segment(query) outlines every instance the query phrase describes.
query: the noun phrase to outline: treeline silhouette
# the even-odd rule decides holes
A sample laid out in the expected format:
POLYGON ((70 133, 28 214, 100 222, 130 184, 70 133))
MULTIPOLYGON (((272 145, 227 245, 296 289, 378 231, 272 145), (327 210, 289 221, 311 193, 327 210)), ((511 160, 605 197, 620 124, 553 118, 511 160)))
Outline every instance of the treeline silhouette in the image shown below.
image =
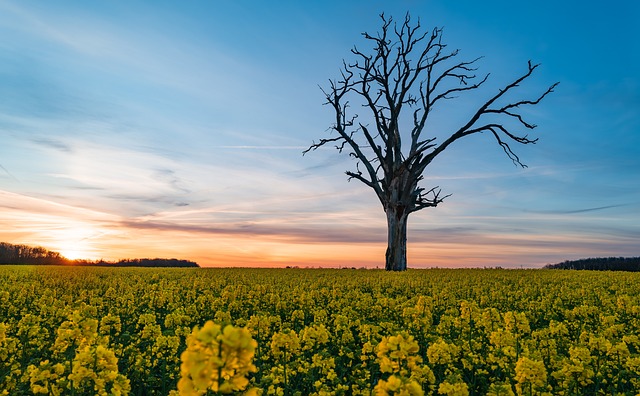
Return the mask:
POLYGON ((182 260, 173 258, 169 259, 157 258, 149 259, 151 258, 144 258, 142 259, 126 259, 115 262, 110 262, 102 260, 97 261, 77 260, 74 261, 74 265, 87 266, 121 267, 199 267, 199 265, 195 262, 187 260, 182 260))
POLYGON ((0 265, 17 264, 40 265, 97 266, 110 267, 199 267, 198 263, 191 261, 172 258, 168 259, 161 258, 125 259, 113 262, 101 260, 94 261, 88 260, 71 260, 64 257, 59 253, 40 247, 0 242, 0 265))
POLYGON ((556 264, 549 264, 544 267, 546 269, 564 269, 587 270, 612 271, 640 271, 640 257, 632 257, 628 258, 622 257, 610 257, 606 258, 590 258, 575 260, 569 260, 556 264))
POLYGON ((0 264, 21 264, 44 265, 67 265, 73 263, 58 253, 59 252, 50 251, 42 247, 35 247, 24 245, 16 245, 3 242, 0 242, 0 264))

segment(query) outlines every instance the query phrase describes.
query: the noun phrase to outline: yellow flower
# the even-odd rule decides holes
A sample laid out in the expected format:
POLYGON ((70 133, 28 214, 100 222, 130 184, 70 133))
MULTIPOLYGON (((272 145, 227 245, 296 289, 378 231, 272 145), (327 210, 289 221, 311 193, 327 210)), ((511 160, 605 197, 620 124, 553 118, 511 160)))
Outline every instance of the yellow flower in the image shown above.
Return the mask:
POLYGON ((524 394, 523 388, 531 388, 539 391, 544 390, 545 384, 546 386, 547 375, 544 363, 545 362, 532 360, 526 357, 521 357, 517 362, 515 368, 515 378, 518 383, 516 385, 516 389, 519 395, 524 394))
POLYGON ((410 372, 414 370, 418 364, 422 362, 422 358, 418 355, 419 347, 417 341, 414 340, 413 336, 405 336, 401 334, 396 336, 384 337, 377 347, 377 355, 381 372, 386 373, 398 373, 404 376, 410 375, 410 372))
POLYGON ((443 395, 452 396, 468 396, 469 392, 467 384, 463 382, 458 382, 452 383, 445 381, 439 385, 438 389, 438 393, 443 395))
POLYGON ((530 327, 528 319, 524 313, 516 313, 509 311, 504 314, 505 326, 506 330, 512 333, 517 333, 522 334, 530 332, 530 327))
POLYGON ((295 331, 290 330, 288 331, 275 333, 272 338, 271 345, 271 350, 274 356, 280 358, 286 355, 288 359, 292 354, 297 352, 300 348, 300 340, 298 336, 295 331))
POLYGON ((197 333, 194 329, 194 334, 196 334, 196 338, 203 343, 207 344, 215 342, 216 338, 221 332, 221 325, 215 324, 211 321, 207 321, 203 327, 197 333))
POLYGON ((87 392, 91 389, 97 395, 103 396, 112 395, 116 396, 127 395, 130 390, 130 384, 128 379, 123 375, 118 372, 117 359, 113 351, 102 345, 87 345, 79 349, 73 361, 72 372, 68 377, 73 383, 75 389, 87 392))
POLYGON ((579 387, 583 387, 587 386, 593 382, 594 371, 591 367, 592 357, 589 350, 583 347, 571 347, 569 351, 570 357, 564 360, 560 369, 552 374, 561 384, 566 389, 570 389, 577 386, 579 387))
POLYGON ((225 394, 242 391, 248 386, 249 381, 246 377, 249 373, 257 371, 252 362, 257 345, 247 329, 228 325, 223 329, 209 320, 200 330, 197 326, 187 340, 187 349, 182 353, 181 378, 178 382, 178 390, 180 395, 201 395, 206 393, 207 389, 225 394))
POLYGON ((375 396, 389 396, 393 395, 398 396, 423 396, 424 392, 420 386, 416 381, 398 377, 392 374, 387 380, 380 380, 373 390, 375 396))
POLYGON ((427 350, 427 356, 431 364, 435 364, 448 365, 454 362, 459 352, 459 348, 453 344, 449 344, 442 340, 436 342, 431 344, 427 350))
POLYGON ((507 383, 501 384, 497 384, 495 383, 490 385, 486 396, 515 396, 515 395, 511 387, 512 386, 507 383))
POLYGON ((392 374, 385 380, 381 378, 374 389, 375 395, 402 395, 404 396, 423 395, 423 390, 417 380, 421 380, 426 371, 421 368, 422 358, 417 354, 419 351, 419 346, 412 336, 400 334, 395 336, 384 337, 376 348, 377 352, 377 359, 382 373, 387 373, 392 374))

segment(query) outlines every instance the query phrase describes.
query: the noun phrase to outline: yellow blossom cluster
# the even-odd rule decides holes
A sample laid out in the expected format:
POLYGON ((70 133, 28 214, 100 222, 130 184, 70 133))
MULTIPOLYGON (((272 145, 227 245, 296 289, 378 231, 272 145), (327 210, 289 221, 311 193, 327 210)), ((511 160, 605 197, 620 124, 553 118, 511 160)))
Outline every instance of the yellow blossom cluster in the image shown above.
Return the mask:
MULTIPOLYGON (((179 394, 186 396, 204 395, 209 390, 221 394, 227 394, 244 391, 249 383, 247 375, 256 371, 256 367, 252 363, 257 343, 252 338, 248 330, 228 325, 223 327, 208 320, 202 328, 196 327, 193 332, 187 339, 187 349, 181 354, 182 363, 180 368, 181 377, 178 383, 179 394)), ((250 390, 247 395, 257 394, 255 390, 250 390)))
POLYGON ((391 374, 385 379, 380 379, 374 390, 374 394, 382 396, 392 395, 413 396, 420 396, 424 395, 423 386, 424 382, 431 383, 435 380, 433 374, 429 368, 422 365, 422 357, 418 355, 419 347, 418 342, 410 335, 399 334, 395 336, 384 337, 376 348, 377 352, 378 362, 381 373, 391 374))
POLYGON ((106 395, 253 394, 290 396, 323 395, 638 395, 640 389, 640 274, 611 272, 524 270, 411 270, 401 274, 381 271, 278 269, 200 269, 92 268, 1 266, 0 271, 0 395, 106 395))

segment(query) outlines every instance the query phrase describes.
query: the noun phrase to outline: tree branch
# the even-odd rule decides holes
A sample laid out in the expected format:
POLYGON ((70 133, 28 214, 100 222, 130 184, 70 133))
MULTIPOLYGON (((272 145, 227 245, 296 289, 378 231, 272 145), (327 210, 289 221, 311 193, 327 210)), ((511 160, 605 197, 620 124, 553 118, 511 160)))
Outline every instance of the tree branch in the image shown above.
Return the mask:
POLYGON ((429 207, 435 207, 442 202, 447 198, 451 196, 451 194, 446 195, 441 197, 441 189, 437 186, 425 191, 425 188, 417 188, 413 194, 414 200, 414 206, 409 212, 415 212, 423 209, 429 207))
POLYGON ((419 186, 424 171, 431 161, 454 142, 463 137, 482 132, 490 133, 505 153, 516 165, 525 166, 511 147, 509 143, 533 144, 539 139, 518 132, 514 127, 531 131, 537 126, 526 120, 520 111, 523 107, 537 104, 555 89, 557 82, 536 98, 511 101, 506 104, 498 105, 540 66, 529 61, 527 70, 513 81, 500 89, 477 109, 467 121, 438 145, 435 136, 425 136, 428 120, 433 109, 440 103, 481 87, 488 81, 490 74, 477 76, 477 65, 481 57, 466 61, 456 61, 459 50, 448 51, 442 41, 442 27, 423 32, 419 21, 412 23, 409 14, 399 23, 381 13, 382 29, 375 35, 362 33, 364 40, 371 47, 369 52, 353 47, 351 52, 356 59, 350 63, 343 61, 339 79, 329 81, 329 89, 322 91, 336 116, 331 128, 337 135, 314 142, 303 154, 333 142, 340 153, 349 148, 349 155, 356 159, 355 171, 346 171, 347 178, 358 180, 374 190, 385 208, 396 206, 410 212, 436 206, 450 195, 443 196, 439 187, 427 189, 419 186), (355 96, 375 124, 375 129, 366 122, 356 122, 357 114, 350 115, 349 99, 355 96), (403 152, 401 128, 409 121, 410 125, 410 144, 406 157, 403 152), (406 107, 410 108, 407 119, 401 117, 406 107))
MULTIPOLYGON (((420 165, 420 169, 424 169, 433 159, 447 148, 453 142, 461 138, 472 134, 489 130, 496 134, 495 128, 517 142, 523 144, 535 143, 537 139, 533 140, 509 132, 506 127, 500 124, 493 124, 480 127, 474 127, 480 118, 487 114, 503 114, 509 117, 515 118, 528 129, 534 129, 535 125, 526 122, 520 115, 511 112, 508 110, 524 105, 533 105, 537 104, 545 97, 552 92, 559 83, 557 82, 553 84, 542 94, 534 100, 521 100, 507 105, 497 109, 491 109, 490 106, 514 88, 519 86, 521 82, 530 77, 539 64, 533 65, 529 60, 527 72, 502 89, 477 110, 467 123, 437 147, 429 154, 425 156, 420 165)), ((520 166, 524 166, 519 159, 507 144, 499 138, 498 142, 512 160, 520 166)))

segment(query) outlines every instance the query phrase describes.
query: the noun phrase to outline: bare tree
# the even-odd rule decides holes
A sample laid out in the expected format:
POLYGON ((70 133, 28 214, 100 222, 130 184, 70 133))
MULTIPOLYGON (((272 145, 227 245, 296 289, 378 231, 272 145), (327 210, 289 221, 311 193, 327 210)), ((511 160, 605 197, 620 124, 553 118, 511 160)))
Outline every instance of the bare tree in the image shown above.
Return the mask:
POLYGON ((353 47, 352 52, 356 59, 353 63, 343 62, 340 79, 329 80, 329 89, 322 89, 329 105, 335 113, 335 120, 330 129, 337 135, 313 143, 304 154, 334 141, 339 152, 346 150, 356 161, 355 169, 346 172, 349 178, 358 180, 374 190, 386 213, 388 226, 388 247, 386 253, 386 270, 406 271, 407 218, 411 213, 440 204, 448 195, 443 196, 439 187, 420 187, 425 169, 436 157, 457 140, 466 136, 486 132, 494 138, 514 164, 525 167, 511 147, 509 143, 532 144, 539 139, 512 130, 516 129, 533 130, 536 126, 526 121, 519 111, 524 106, 536 105, 556 87, 555 83, 534 99, 509 100, 510 94, 525 80, 530 77, 539 65, 529 62, 526 72, 509 84, 500 89, 466 119, 444 140, 438 143, 435 136, 427 134, 427 121, 437 105, 466 92, 478 89, 488 80, 489 74, 476 77, 476 64, 480 58, 467 61, 458 61, 458 50, 448 51, 442 40, 442 28, 422 32, 419 21, 413 25, 409 13, 400 25, 381 14, 382 30, 375 36, 363 32, 364 37, 373 47, 370 54, 353 47), (358 114, 350 111, 349 100, 354 99, 362 105, 374 125, 369 125, 358 121, 358 114))

